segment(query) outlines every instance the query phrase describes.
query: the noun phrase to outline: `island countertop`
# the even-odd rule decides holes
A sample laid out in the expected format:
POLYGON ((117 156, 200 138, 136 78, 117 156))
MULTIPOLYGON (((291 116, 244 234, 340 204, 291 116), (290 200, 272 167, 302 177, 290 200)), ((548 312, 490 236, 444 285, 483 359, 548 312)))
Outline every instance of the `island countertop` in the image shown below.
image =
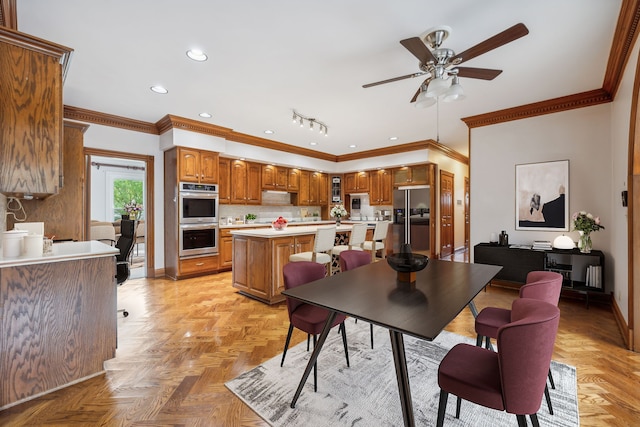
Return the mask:
POLYGON ((49 263, 62 261, 82 259, 98 257, 113 256, 119 253, 119 249, 97 241, 82 241, 80 242, 62 242, 53 244, 53 250, 52 254, 29 257, 24 255, 17 257, 3 257, 0 251, 0 268, 27 265, 49 263))
MULTIPOLYGON (((315 226, 289 226, 282 230, 276 230, 271 227, 266 227, 251 229, 234 230, 230 232, 233 236, 255 237, 266 238, 277 238, 287 236, 296 236, 314 234, 319 227, 331 227, 331 223, 321 224, 315 226)), ((351 230, 352 226, 351 224, 343 224, 336 227, 336 232, 347 232, 351 230)), ((369 226, 367 228, 373 228, 375 227, 369 226)))

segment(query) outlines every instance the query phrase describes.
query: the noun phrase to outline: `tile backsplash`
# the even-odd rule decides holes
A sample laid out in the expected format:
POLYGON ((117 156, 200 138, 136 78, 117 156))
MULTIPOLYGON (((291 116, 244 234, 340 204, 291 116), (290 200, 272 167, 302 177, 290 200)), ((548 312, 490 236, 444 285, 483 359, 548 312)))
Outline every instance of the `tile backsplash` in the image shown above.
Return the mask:
POLYGON ((290 221, 313 220, 313 213, 318 212, 317 218, 320 219, 320 206, 310 206, 302 207, 290 205, 280 206, 263 205, 259 206, 237 205, 220 205, 219 210, 219 218, 221 223, 226 224, 229 217, 233 222, 237 218, 243 221, 246 214, 251 213, 257 216, 256 222, 261 223, 268 223, 281 216, 290 221))

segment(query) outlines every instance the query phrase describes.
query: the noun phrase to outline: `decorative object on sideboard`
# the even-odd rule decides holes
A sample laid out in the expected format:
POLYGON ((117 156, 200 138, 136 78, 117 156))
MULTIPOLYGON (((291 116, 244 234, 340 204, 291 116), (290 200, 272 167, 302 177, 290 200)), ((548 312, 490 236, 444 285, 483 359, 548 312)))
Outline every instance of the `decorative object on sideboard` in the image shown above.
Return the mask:
POLYGON ((569 250, 575 248, 576 246, 575 242, 568 236, 567 236, 563 234, 554 239, 553 244, 553 248, 558 249, 569 250))
POLYGON ((591 233, 605 228, 600 223, 600 217, 591 215, 593 214, 584 211, 574 212, 572 216, 573 224, 573 229, 579 232, 580 235, 578 243, 578 247, 582 253, 590 253, 592 248, 592 243, 590 235, 591 233))
POLYGON ((125 215, 126 215, 130 216, 128 218, 124 218, 124 215, 123 215, 122 219, 129 219, 136 220, 134 219, 139 219, 143 210, 143 206, 142 204, 138 204, 134 198, 130 202, 125 204, 124 207, 126 213, 125 215))
POLYGON ((498 241, 500 246, 508 246, 508 235, 505 230, 502 230, 502 231, 499 236, 498 241))
POLYGON ((345 208, 344 205, 340 204, 335 204, 337 205, 333 206, 330 212, 330 216, 336 218, 336 225, 340 225, 341 221, 341 218, 348 215, 348 213, 345 208))

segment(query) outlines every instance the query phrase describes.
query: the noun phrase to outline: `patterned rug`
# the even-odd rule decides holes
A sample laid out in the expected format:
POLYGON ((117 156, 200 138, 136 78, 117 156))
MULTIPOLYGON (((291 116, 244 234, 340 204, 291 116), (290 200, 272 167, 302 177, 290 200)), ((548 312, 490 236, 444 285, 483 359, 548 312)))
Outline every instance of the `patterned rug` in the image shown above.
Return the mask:
MULTIPOLYGON (((295 408, 290 408, 291 401, 310 355, 306 350, 306 343, 302 343, 288 350, 284 367, 280 367, 281 354, 226 383, 226 386, 272 426, 399 426, 403 423, 388 330, 374 326, 375 349, 370 348, 369 324, 361 321, 356 324, 353 319, 347 319, 346 326, 351 368, 347 368, 340 333, 331 332, 318 359, 318 392, 313 393, 313 375, 310 375, 295 408)), ((434 426, 437 415, 439 392, 437 373, 439 362, 453 345, 463 341, 474 344, 475 340, 444 331, 433 343, 405 336, 405 347, 416 426, 434 426)), ((579 426, 579 420, 576 390, 576 368, 552 361, 552 368, 556 389, 549 389, 555 415, 550 415, 544 397, 538 415, 541 426, 579 426)), ((446 413, 445 426, 517 426, 515 415, 485 408, 466 401, 462 402, 460 419, 455 419, 455 397, 450 396, 446 413)))

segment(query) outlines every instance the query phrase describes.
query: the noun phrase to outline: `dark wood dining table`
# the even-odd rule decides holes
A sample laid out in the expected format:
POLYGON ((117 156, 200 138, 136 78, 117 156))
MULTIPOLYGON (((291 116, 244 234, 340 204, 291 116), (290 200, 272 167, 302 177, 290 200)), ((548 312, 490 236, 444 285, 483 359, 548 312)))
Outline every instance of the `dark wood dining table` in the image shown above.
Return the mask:
POLYGON ((294 408, 304 386, 329 332, 336 315, 340 313, 378 325, 389 330, 403 416, 405 426, 414 426, 414 418, 403 338, 404 334, 431 341, 457 316, 494 277, 503 267, 488 265, 436 260, 431 260, 425 269, 416 273, 416 284, 397 283, 397 273, 384 260, 331 276, 282 292, 285 296, 328 309, 328 317, 291 403, 294 408))

